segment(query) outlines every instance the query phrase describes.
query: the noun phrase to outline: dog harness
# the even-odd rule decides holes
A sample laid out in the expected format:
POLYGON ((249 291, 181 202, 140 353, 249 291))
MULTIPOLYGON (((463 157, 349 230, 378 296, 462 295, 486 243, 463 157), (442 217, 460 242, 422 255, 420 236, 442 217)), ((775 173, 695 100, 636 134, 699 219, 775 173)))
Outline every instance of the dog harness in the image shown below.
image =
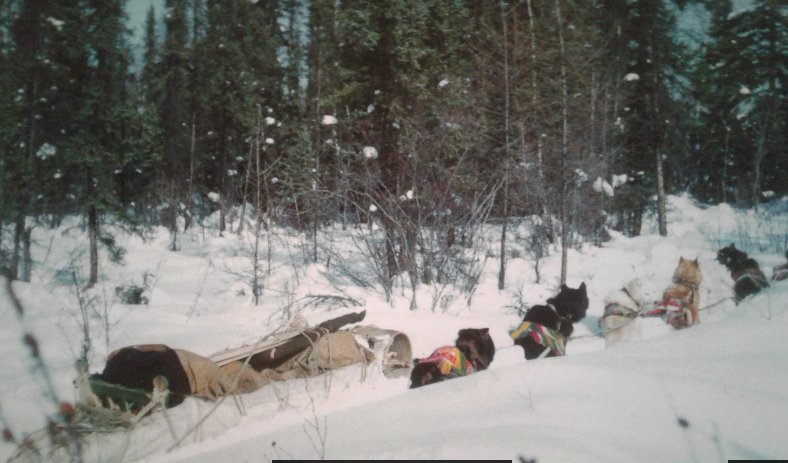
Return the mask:
POLYGON ((513 340, 529 337, 539 344, 551 350, 557 356, 561 356, 565 355, 565 346, 566 340, 564 336, 558 332, 548 327, 535 323, 525 321, 516 329, 509 332, 513 340))
POLYGON ((778 266, 774 267, 773 270, 772 280, 777 281, 782 281, 788 278, 788 263, 778 266))
POLYGON ((561 326, 562 328, 562 323, 572 324, 572 320, 569 318, 559 313, 555 305, 549 303, 545 305, 554 312, 558 319, 557 328, 560 332, 561 326))
POLYGON ((677 329, 685 328, 697 323, 697 317, 690 307, 680 299, 668 296, 652 309, 645 313, 643 316, 650 317, 661 317, 670 325, 677 329))
MULTIPOLYGON (((601 326, 604 319, 610 316, 619 316, 633 319, 638 316, 639 311, 628 308, 616 303, 606 304, 603 316, 599 318, 598 325, 601 326)), ((626 288, 622 288, 622 291, 634 302, 636 306, 639 306, 635 300, 626 288)))
POLYGON ((426 363, 433 363, 438 364, 441 374, 445 376, 451 374, 459 376, 463 376, 475 373, 475 369, 472 363, 467 361, 465 355, 457 348, 453 346, 445 346, 435 350, 430 357, 417 360, 417 364, 426 363))
POLYGON ((733 274, 732 277, 736 284, 741 280, 748 278, 750 279, 761 289, 769 286, 768 282, 764 274, 758 269, 744 269, 744 270, 733 274))
POLYGON ((698 285, 695 283, 685 279, 673 277, 672 282, 675 284, 679 284, 687 286, 691 289, 690 299, 690 303, 696 303, 695 297, 696 299, 696 294, 698 290, 698 285))

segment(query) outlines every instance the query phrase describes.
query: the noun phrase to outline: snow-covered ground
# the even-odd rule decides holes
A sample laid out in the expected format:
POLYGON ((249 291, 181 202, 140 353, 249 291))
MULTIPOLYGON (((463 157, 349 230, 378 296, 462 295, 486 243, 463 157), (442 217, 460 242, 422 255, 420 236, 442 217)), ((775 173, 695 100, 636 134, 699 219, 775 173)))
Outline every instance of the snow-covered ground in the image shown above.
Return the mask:
MULTIPOLYGON (((26 312, 20 321, 3 291, 0 301, 0 416, 18 440, 42 427, 55 410, 22 340, 24 332, 34 333, 60 399, 74 401, 74 361, 80 356, 84 323, 77 296, 82 296, 90 331, 90 371, 101 371, 109 351, 131 344, 160 343, 206 355, 257 340, 287 320, 289 307, 302 307, 311 295, 340 295, 361 305, 348 307, 306 306, 301 313, 313 324, 351 311, 368 310, 364 323, 402 331, 409 335, 416 358, 454 341, 459 328, 488 326, 498 349, 490 369, 471 376, 409 391, 407 378, 389 379, 359 366, 307 381, 280 383, 242 397, 243 404, 227 399, 176 448, 173 444, 215 406, 192 398, 175 408, 144 419, 133 433, 96 436, 85 459, 102 461, 142 459, 147 462, 255 462, 275 459, 354 458, 462 458, 535 459, 540 462, 720 462, 738 458, 788 458, 788 388, 788 280, 734 306, 730 275, 715 259, 717 249, 732 242, 758 260, 769 278, 772 266, 783 263, 788 225, 786 203, 779 200, 759 212, 735 210, 726 205, 699 209, 688 196, 669 198, 669 237, 658 237, 650 223, 637 239, 616 235, 601 247, 586 246, 569 254, 569 287, 586 282, 591 302, 587 318, 577 326, 566 357, 526 362, 507 334, 520 320, 512 305, 541 303, 557 291, 561 257, 557 250, 540 264, 542 282, 537 285, 533 263, 521 244, 512 239, 506 289, 497 290, 498 243, 491 239, 479 287, 469 303, 460 296, 444 308, 432 309, 434 287, 422 285, 416 297, 420 309, 409 311, 411 295, 407 284, 396 287, 390 304, 376 288, 338 284, 324 263, 301 265, 310 243, 280 230, 272 239, 271 276, 267 278, 260 305, 254 306, 244 275, 249 266, 248 238, 201 228, 178 237, 180 252, 168 252, 169 236, 161 229, 150 241, 118 232, 115 239, 127 251, 124 266, 102 261, 102 281, 88 293, 78 295, 72 279, 84 277, 87 243, 76 218, 55 230, 34 229, 34 282, 13 284, 26 312), (605 296, 635 277, 644 278, 661 293, 681 257, 699 260, 704 279, 700 287, 701 308, 701 325, 675 333, 659 325, 645 331, 643 339, 606 348, 597 326, 605 296), (141 284, 146 271, 149 305, 123 305, 115 295, 115 286, 141 284)), ((354 249, 337 226, 331 243, 351 263, 354 249)), ((8 459, 15 447, 0 443, 0 460, 8 459)))

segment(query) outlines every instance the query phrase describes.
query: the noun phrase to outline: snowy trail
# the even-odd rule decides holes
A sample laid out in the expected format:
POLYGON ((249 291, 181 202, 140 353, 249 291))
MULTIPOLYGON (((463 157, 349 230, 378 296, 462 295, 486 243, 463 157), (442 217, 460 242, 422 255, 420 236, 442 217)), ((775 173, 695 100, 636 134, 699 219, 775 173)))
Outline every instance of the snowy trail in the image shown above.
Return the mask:
POLYGON ((273 423, 258 423, 225 438, 198 444, 146 462, 206 463, 213 461, 253 462, 265 458, 317 458, 323 450, 327 459, 405 458, 490 458, 517 459, 518 455, 544 462, 580 461, 589 462, 665 462, 722 461, 735 458, 774 458, 788 454, 788 443, 783 439, 788 420, 788 393, 783 386, 788 365, 788 316, 783 315, 767 320, 756 311, 757 297, 749 307, 740 307, 729 319, 657 338, 573 356, 502 366, 468 377, 397 394, 387 399, 318 414, 318 421, 326 432, 325 448, 319 444, 315 430, 301 422, 271 429, 273 423), (775 342, 754 344, 741 340, 758 335, 775 342), (688 428, 681 428, 678 419, 687 420, 688 428))
MULTIPOLYGON (((284 384, 244 396, 245 415, 229 400, 182 447, 166 453, 173 440, 160 414, 144 419, 127 455, 145 456, 145 463, 249 463, 281 458, 497 458, 517 460, 518 455, 544 462, 721 462, 736 458, 788 458, 788 389, 788 280, 734 306, 730 274, 715 259, 717 249, 732 242, 749 248, 769 277, 772 266, 785 262, 776 245, 788 225, 786 206, 767 218, 723 205, 699 209, 689 197, 669 197, 669 237, 648 233, 634 239, 616 234, 599 248, 588 245, 569 250, 569 286, 588 284, 590 304, 587 318, 575 326, 575 338, 568 343, 566 357, 525 362, 520 348, 513 346, 507 331, 520 324, 515 305, 541 303, 557 291, 561 252, 556 249, 540 262, 541 281, 537 283, 530 257, 511 258, 504 291, 497 290, 498 248, 490 250, 471 303, 458 297, 446 306, 433 308, 437 289, 458 293, 458 288, 422 285, 416 294, 420 310, 408 310, 412 294, 406 284, 398 286, 390 303, 375 288, 334 285, 324 264, 304 264, 295 276, 288 249, 276 249, 274 268, 260 306, 252 304, 247 285, 229 271, 243 270, 248 261, 238 257, 239 236, 181 235, 182 251, 169 252, 166 230, 149 242, 116 233, 127 250, 126 266, 102 265, 103 279, 91 294, 98 301, 89 319, 92 336, 90 372, 101 371, 110 351, 126 345, 161 342, 203 355, 253 342, 279 326, 289 313, 283 308, 308 294, 342 294, 362 304, 350 307, 307 307, 302 313, 312 325, 351 311, 367 310, 366 323, 408 334, 415 358, 427 356, 437 347, 453 343, 459 329, 488 327, 498 350, 488 371, 410 391, 407 378, 372 377, 362 382, 354 369, 337 374, 332 391, 306 391, 307 384, 284 384), (675 333, 658 319, 642 320, 641 340, 605 347, 597 322, 604 310, 604 297, 635 277, 649 281, 661 295, 680 257, 698 258, 704 278, 699 290, 702 308, 723 301, 701 313, 701 324, 675 333), (140 283, 145 272, 153 274, 149 305, 124 305, 113 299, 115 286, 140 283), (104 321, 105 307, 110 321, 108 333, 104 321)), ((73 223, 60 230, 35 229, 35 241, 52 245, 34 249, 37 266, 32 284, 14 283, 27 312, 21 326, 3 293, 0 299, 0 411, 18 438, 41 429, 56 409, 42 397, 42 389, 21 339, 24 332, 35 333, 61 400, 73 400, 74 360, 80 355, 82 321, 73 288, 61 272, 71 264, 73 250, 87 242, 73 223)), ((214 403, 191 398, 169 412, 183 433, 211 408, 214 403)), ((337 233, 335 245, 349 254, 357 251, 337 233)), ((11 456, 15 446, 0 442, 0 462, 11 456)), ((113 437, 107 433, 103 456, 109 455, 113 437)), ((297 236, 288 246, 298 249, 297 236)))

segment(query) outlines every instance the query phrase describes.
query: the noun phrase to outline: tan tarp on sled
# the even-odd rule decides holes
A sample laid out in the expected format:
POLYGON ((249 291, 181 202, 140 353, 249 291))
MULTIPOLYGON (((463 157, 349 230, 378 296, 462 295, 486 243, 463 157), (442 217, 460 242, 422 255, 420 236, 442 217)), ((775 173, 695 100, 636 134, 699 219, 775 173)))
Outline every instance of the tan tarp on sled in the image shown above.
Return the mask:
POLYGON ((391 377, 408 371, 413 357, 409 338, 403 333, 392 330, 385 330, 372 326, 359 326, 350 331, 340 331, 324 334, 306 348, 273 368, 267 368, 258 372, 246 362, 248 357, 261 352, 275 352, 277 347, 282 346, 304 333, 308 329, 308 325, 301 315, 296 315, 286 325, 264 341, 256 345, 221 352, 210 356, 232 383, 240 372, 234 391, 242 393, 252 392, 274 381, 281 381, 295 378, 312 377, 325 372, 359 363, 369 364, 380 358, 384 375, 391 377))

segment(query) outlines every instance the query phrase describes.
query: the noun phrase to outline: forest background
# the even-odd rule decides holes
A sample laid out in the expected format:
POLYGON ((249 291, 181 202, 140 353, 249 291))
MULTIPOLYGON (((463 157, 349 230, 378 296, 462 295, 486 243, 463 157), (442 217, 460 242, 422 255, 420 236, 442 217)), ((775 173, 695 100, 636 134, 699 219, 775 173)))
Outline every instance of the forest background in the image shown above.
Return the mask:
MULTIPOLYGON (((473 266, 453 245, 471 246, 479 223, 501 223, 501 249, 505 249, 508 223, 530 222, 530 251, 538 262, 554 242, 566 248, 608 240, 606 228, 638 236, 646 213, 656 209, 665 235, 664 194, 687 192, 706 205, 725 202, 756 209, 761 201, 788 194, 785 175, 788 159, 788 8, 776 0, 754 0, 741 9, 728 0, 600 0, 585 2, 562 0, 483 1, 479 0, 165 0, 163 12, 150 8, 142 35, 143 52, 134 54, 125 0, 1 0, 0 17, 0 263, 10 277, 29 282, 32 270, 31 231, 36 227, 57 227, 67 215, 81 216, 89 238, 90 267, 83 282, 90 287, 99 277, 99 248, 120 262, 124 256, 106 225, 120 226, 144 235, 154 224, 168 227, 171 250, 179 249, 178 235, 219 210, 219 233, 241 232, 248 225, 258 237, 275 222, 312 238, 311 260, 332 259, 321 250, 318 231, 332 223, 381 229, 384 239, 365 248, 388 295, 395 275, 406 273, 412 286, 453 277, 473 287, 473 266), (703 21, 690 38, 675 23, 690 8, 703 21)), ((257 300, 258 247, 254 247, 252 296, 257 300)), ((506 253, 502 253, 499 288, 506 279, 506 253)))

